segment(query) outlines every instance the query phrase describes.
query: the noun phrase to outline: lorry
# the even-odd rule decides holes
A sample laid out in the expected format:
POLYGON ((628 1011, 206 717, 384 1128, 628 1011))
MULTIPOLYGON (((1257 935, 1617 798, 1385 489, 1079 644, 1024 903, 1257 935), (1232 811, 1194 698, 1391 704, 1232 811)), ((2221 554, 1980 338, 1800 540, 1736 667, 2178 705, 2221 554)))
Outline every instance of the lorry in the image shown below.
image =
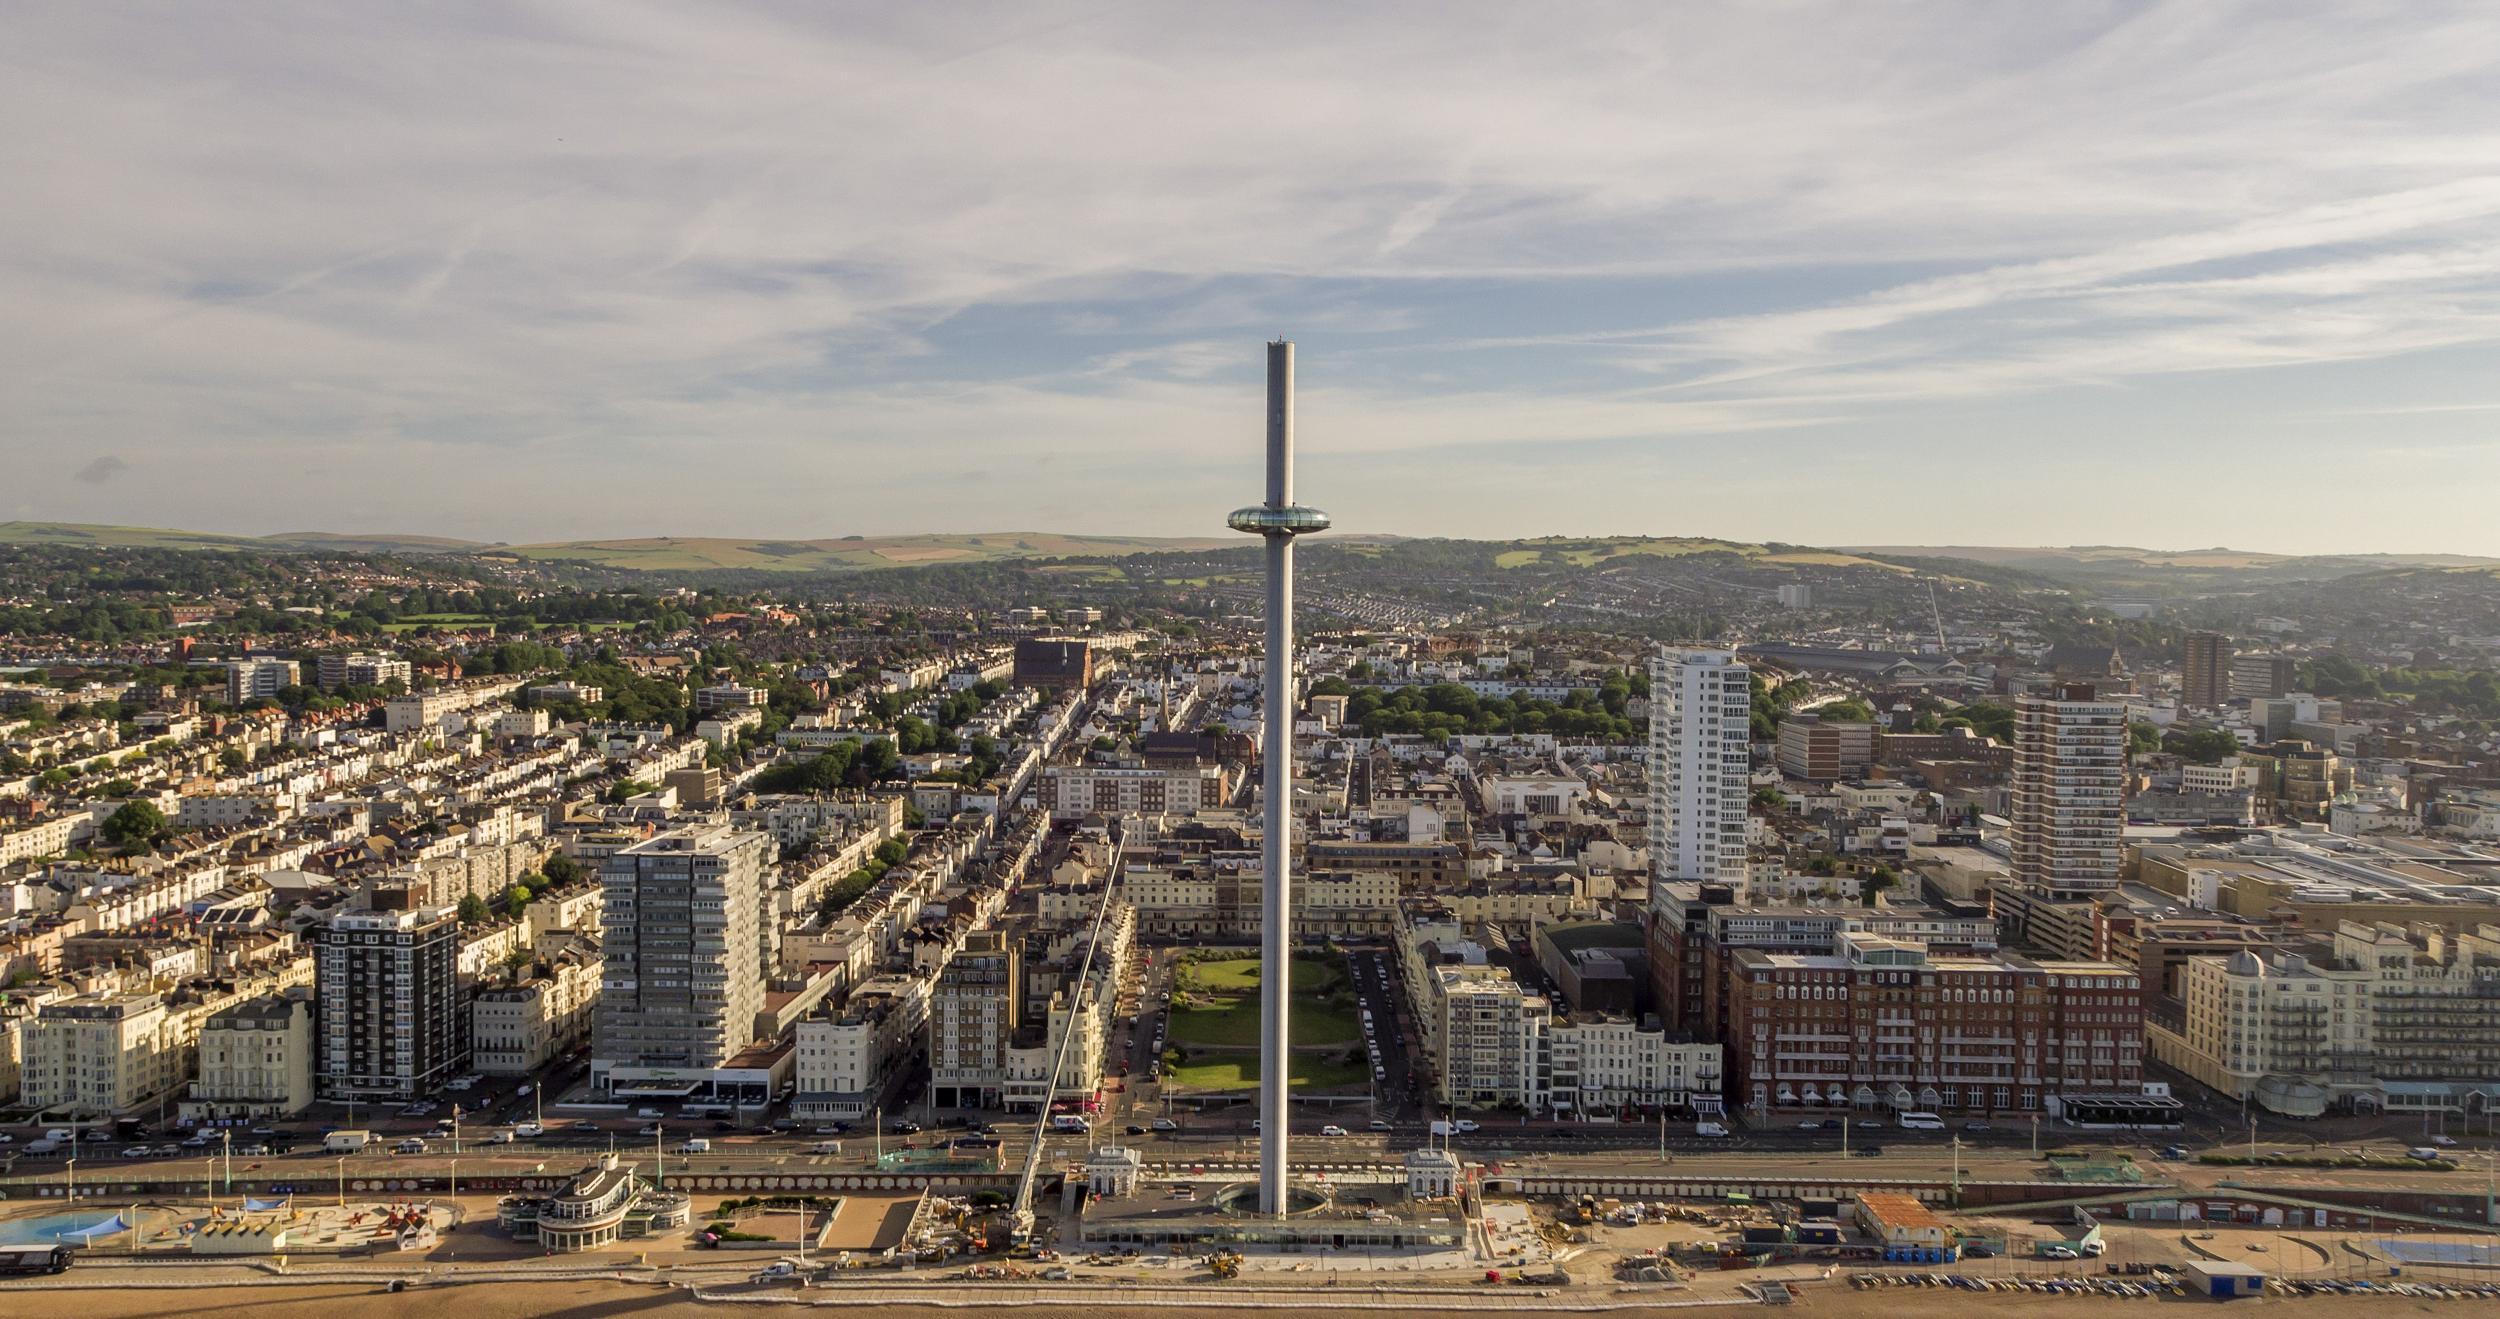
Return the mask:
POLYGON ((362 1152, 370 1143, 372 1138, 370 1131, 359 1129, 331 1131, 324 1136, 323 1148, 329 1153, 342 1154, 362 1152))

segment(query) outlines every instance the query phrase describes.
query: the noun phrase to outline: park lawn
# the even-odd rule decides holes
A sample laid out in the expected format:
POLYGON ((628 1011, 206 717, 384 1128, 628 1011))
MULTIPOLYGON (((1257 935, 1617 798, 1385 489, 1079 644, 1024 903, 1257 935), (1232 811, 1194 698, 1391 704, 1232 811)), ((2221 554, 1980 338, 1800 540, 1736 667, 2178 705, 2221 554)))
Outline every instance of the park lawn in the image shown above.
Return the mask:
MULTIPOLYGON (((1180 968, 1185 983, 1192 983, 1216 994, 1256 994, 1260 981, 1260 962, 1255 956, 1212 961, 1186 962, 1180 968)), ((1295 996, 1322 995, 1333 991, 1345 981, 1342 969, 1332 960, 1297 956, 1292 962, 1292 983, 1295 996)))
MULTIPOLYGON (((1210 999, 1170 1015, 1169 1041, 1183 1045, 1254 1048, 1258 1043, 1259 1006, 1254 996, 1210 999)), ((1290 1007, 1290 1028, 1293 1045, 1340 1045, 1352 1043, 1360 1033, 1351 1012, 1333 1010, 1322 1003, 1297 997, 1290 1007)))
MULTIPOLYGON (((1205 1056, 1164 1070, 1168 1083, 1197 1090, 1231 1090, 1254 1088, 1260 1076, 1257 1055, 1246 1053, 1205 1056)), ((1341 1063, 1330 1058, 1298 1051, 1291 1056, 1290 1088, 1335 1091, 1361 1088, 1368 1083, 1368 1069, 1363 1065, 1341 1063)))
MULTIPOLYGON (((1184 964, 1182 971, 1195 1003, 1170 1015, 1170 1040, 1179 1043, 1206 1046, 1254 1047, 1259 1040, 1258 963, 1254 957, 1184 964)), ((1296 1045, 1334 1045, 1350 1043, 1360 1035, 1352 1009, 1329 1008, 1323 1000, 1344 984, 1343 970, 1329 960, 1297 957, 1294 963, 1291 1030, 1296 1045)))

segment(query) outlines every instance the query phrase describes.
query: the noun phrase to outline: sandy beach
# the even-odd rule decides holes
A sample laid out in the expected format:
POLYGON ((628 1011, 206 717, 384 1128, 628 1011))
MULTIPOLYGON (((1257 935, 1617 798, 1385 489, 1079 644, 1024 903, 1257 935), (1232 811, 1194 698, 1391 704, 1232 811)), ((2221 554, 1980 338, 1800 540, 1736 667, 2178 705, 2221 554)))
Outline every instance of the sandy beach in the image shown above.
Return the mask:
MULTIPOLYGON (((728 1314, 800 1313, 800 1305, 705 1304, 656 1287, 604 1283, 443 1286, 393 1295, 365 1286, 240 1287, 201 1291, 129 1289, 70 1292, 30 1292, 8 1298, 0 1311, 73 1314, 83 1319, 246 1319, 330 1319, 333 1315, 378 1319, 681 1319, 728 1314)), ((1801 1309, 1836 1319, 1895 1319, 1908 1307, 1926 1319, 2000 1319, 2010 1306, 2005 1298, 1924 1291, 1911 1299, 1899 1293, 1858 1292, 1841 1285, 1809 1288, 1801 1309)), ((1107 1310, 1126 1309, 1110 1296, 1088 1304, 1003 1306, 895 1304, 819 1290, 805 1295, 817 1312, 937 1319, 944 1315, 1014 1314, 1019 1319, 1101 1319, 1107 1310)), ((2297 1319, 2360 1319, 2364 1316, 2473 1313, 2471 1303, 2337 1297, 2255 1299, 2230 1303, 2231 1311, 2256 1310, 2297 1319)), ((1518 1306, 1532 1298, 1508 1292, 1486 1294, 1486 1308, 1436 1311, 1388 1297, 1379 1306, 1334 1304, 1322 1296, 1292 1310, 1311 1319, 1344 1319, 1393 1313, 1405 1319, 1472 1319, 1518 1306)), ((2018 1308, 2041 1316, 2206 1310, 2215 1303, 2198 1300, 2025 1299, 2018 1308)), ((1675 1293, 1632 1294, 1590 1290, 1572 1295, 1580 1313, 1621 1302, 1648 1301, 1650 1314, 1674 1305, 1675 1293)), ((1221 1313, 1230 1288, 1208 1286, 1205 1310, 1221 1313)))

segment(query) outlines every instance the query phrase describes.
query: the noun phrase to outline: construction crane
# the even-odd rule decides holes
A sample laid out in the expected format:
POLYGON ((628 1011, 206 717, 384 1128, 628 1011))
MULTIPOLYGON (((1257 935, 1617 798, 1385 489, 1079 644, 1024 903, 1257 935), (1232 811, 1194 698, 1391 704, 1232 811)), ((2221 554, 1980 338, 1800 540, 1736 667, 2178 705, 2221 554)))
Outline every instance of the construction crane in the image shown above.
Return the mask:
POLYGON ((1931 610, 1931 615, 1935 628, 1939 654, 1948 656, 1952 653, 1946 639, 1946 633, 1937 599, 1934 580, 1932 576, 1927 579, 1926 584, 1931 610))

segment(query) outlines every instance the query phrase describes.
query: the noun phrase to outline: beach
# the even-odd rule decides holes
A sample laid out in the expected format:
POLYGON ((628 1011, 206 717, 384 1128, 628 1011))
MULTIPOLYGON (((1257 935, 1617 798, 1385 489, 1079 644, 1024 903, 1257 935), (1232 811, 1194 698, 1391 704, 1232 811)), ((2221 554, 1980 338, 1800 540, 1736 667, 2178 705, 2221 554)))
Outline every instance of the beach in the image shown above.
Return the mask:
MULTIPOLYGON (((779 1294, 793 1305, 703 1303, 654 1286, 604 1283, 531 1283, 433 1287, 391 1295, 368 1286, 232 1287, 212 1291, 128 1288, 71 1292, 25 1291, 0 1306, 11 1314, 70 1313, 82 1319, 328 1319, 335 1315, 375 1319, 679 1319, 728 1314, 798 1313, 802 1309, 880 1316, 1013 1315, 1018 1319, 1102 1319, 1106 1310, 1126 1308, 1112 1295, 1064 1305, 978 1305, 979 1292, 966 1289, 957 1303, 942 1305, 895 1303, 834 1289, 779 1294)), ((2015 1306, 2002 1297, 1928 1291, 1911 1296, 1820 1284, 1808 1289, 1799 1309, 1836 1319, 1894 1319, 1911 1308, 1923 1319, 2000 1319, 2011 1307, 2042 1316, 2210 1310, 2211 1301, 2025 1298, 2015 1306)), ((2232 1310, 2254 1309, 2301 1319, 2360 1319, 2421 1313, 2462 1315, 2474 1312, 2473 1304, 2388 1297, 2259 1298, 2228 1303, 2232 1310)), ((1406 1298, 1386 1297, 1377 1306, 1314 1295, 1310 1306, 1255 1305, 1319 1319, 1395 1314, 1404 1319, 1478 1319, 1486 1313, 1519 1312, 1537 1299, 1515 1288, 1485 1291, 1482 1306, 1465 1309, 1422 1309, 1406 1298)), ((1640 1305, 1624 1314, 1679 1308, 1680 1293, 1575 1290, 1550 1313, 1601 1311, 1612 1305, 1640 1305)), ((1217 1310, 1255 1298, 1236 1289, 1208 1284, 1198 1308, 1217 1310)))

